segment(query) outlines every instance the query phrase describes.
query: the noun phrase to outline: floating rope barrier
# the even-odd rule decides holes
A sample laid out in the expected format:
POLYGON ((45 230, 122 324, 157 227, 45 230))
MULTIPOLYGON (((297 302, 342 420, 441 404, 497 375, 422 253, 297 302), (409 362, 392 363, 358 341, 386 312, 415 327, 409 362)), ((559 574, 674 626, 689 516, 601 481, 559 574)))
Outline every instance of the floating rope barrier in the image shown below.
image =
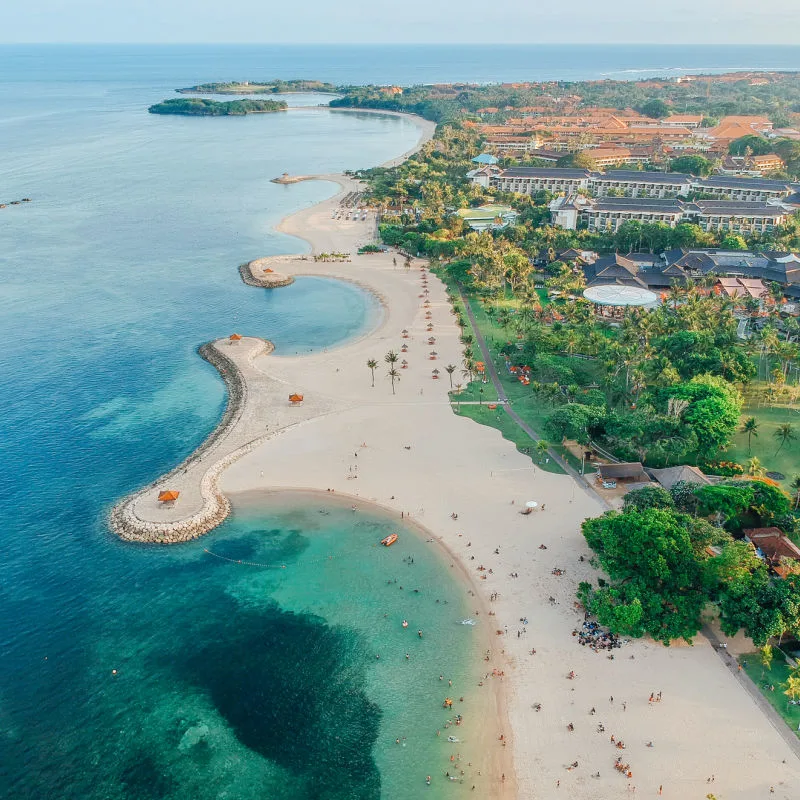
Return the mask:
MULTIPOLYGON (((216 553, 206 548, 202 548, 204 552, 218 559, 231 563, 240 565, 272 569, 287 569, 287 564, 271 564, 256 562, 251 562, 227 557, 216 553)), ((314 563, 324 563, 333 560, 336 556, 330 555, 323 559, 317 559, 313 561, 304 561, 303 564, 314 563)))

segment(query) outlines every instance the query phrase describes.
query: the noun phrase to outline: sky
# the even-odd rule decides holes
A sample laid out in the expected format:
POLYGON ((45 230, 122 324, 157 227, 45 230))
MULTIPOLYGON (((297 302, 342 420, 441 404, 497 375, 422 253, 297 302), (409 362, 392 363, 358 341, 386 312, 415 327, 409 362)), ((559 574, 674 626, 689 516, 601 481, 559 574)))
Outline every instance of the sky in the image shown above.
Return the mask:
POLYGON ((800 0, 565 0, 508 0, 495 4, 480 0, 306 0, 292 3, 284 0, 0 0, 0 43, 56 42, 129 43, 380 43, 632 43, 795 44, 800 27, 800 0))

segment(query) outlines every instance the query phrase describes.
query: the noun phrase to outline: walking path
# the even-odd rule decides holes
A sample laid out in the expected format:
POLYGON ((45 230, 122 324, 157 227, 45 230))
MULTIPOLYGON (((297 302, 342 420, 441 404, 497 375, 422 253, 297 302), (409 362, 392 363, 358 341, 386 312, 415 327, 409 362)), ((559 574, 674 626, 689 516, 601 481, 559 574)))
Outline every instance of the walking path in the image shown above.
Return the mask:
MULTIPOLYGON (((468 298, 460 284, 458 288, 468 317, 472 326, 476 341, 480 348, 487 371, 498 396, 498 404, 502 405, 505 411, 533 441, 537 442, 542 439, 513 409, 507 396, 492 358, 491 352, 479 328, 468 298)), ((585 492, 603 504, 604 508, 613 508, 606 499, 601 495, 574 469, 557 453, 550 447, 547 453, 564 471, 568 475, 574 479, 585 492)))
POLYGON ((745 690, 766 717, 770 723, 786 742, 798 758, 800 758, 800 740, 792 729, 763 695, 758 688, 743 670, 739 670, 738 661, 726 648, 720 647, 720 640, 709 624, 702 627, 702 633, 709 643, 718 654, 728 670, 745 690))

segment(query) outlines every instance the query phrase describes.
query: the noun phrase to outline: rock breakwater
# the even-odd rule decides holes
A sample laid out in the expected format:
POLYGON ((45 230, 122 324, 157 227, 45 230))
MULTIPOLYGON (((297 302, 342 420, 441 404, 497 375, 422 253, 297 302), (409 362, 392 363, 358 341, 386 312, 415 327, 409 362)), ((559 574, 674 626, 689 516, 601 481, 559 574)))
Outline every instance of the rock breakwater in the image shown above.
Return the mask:
POLYGON ((290 285, 294 282, 294 277, 273 270, 267 265, 271 262, 269 258, 262 258, 243 264, 239 268, 240 276, 245 284, 260 288, 277 288, 290 285))
MULTIPOLYGON (((229 434, 238 424, 247 402, 247 384, 237 363, 220 348, 233 346, 211 342, 200 346, 198 353, 218 370, 226 385, 228 399, 222 418, 216 428, 192 454, 174 469, 153 483, 126 497, 113 508, 109 517, 109 526, 121 538, 129 541, 166 544, 189 541, 210 531, 223 522, 230 513, 230 503, 218 486, 220 476, 226 468, 267 439, 268 435, 259 436, 225 454, 219 451, 219 457, 206 468, 199 480, 200 509, 191 514, 177 519, 159 519, 165 506, 150 506, 149 520, 137 508, 145 498, 151 499, 166 487, 182 491, 186 484, 197 480, 197 472, 203 468, 202 462, 204 457, 222 449, 229 434)), ((246 356, 248 362, 273 350, 273 345, 269 341, 254 339, 255 345, 246 356)))

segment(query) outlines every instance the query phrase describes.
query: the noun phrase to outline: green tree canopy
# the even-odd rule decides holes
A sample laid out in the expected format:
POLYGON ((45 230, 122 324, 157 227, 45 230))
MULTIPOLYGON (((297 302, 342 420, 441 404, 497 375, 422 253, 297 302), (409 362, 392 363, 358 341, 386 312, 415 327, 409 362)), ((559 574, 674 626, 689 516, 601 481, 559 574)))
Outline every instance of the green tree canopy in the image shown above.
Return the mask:
POLYGON ((649 635, 665 643, 676 638, 692 639, 699 629, 701 612, 707 601, 713 582, 703 550, 718 535, 706 522, 672 510, 657 508, 638 509, 631 507, 623 513, 611 511, 598 518, 585 521, 583 525, 584 536, 611 580, 610 584, 594 590, 583 585, 581 596, 590 611, 596 614, 600 622, 618 632, 633 636, 649 635))
POLYGON ((710 375, 703 375, 692 378, 689 382, 662 390, 663 399, 674 398, 688 401, 688 405, 683 413, 683 419, 697 436, 700 456, 712 456, 721 448, 728 444, 737 427, 741 413, 742 403, 741 395, 734 386, 722 378, 710 375))
POLYGON ((699 155, 688 155, 676 158, 671 161, 670 167, 672 171, 682 173, 689 173, 696 176, 707 176, 713 171, 713 163, 704 157, 699 155))

